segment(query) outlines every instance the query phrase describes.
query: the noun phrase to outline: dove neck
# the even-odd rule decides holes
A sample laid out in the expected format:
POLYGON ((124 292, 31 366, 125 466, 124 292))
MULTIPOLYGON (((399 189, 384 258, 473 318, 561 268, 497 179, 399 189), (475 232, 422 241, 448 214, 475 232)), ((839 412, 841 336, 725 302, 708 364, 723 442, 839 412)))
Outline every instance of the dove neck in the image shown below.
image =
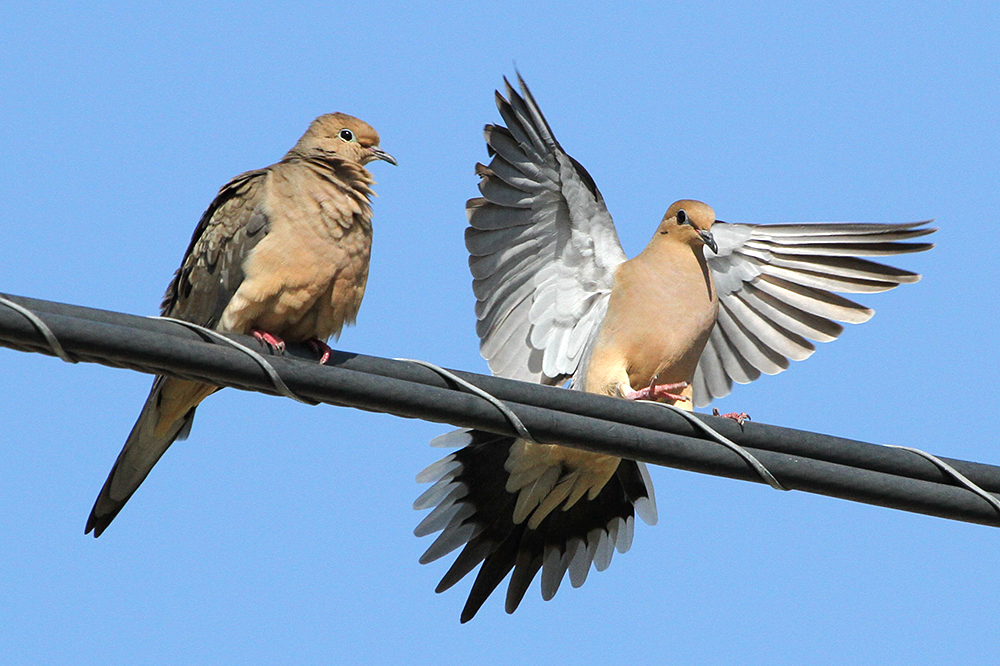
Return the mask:
POLYGON ((702 289, 710 299, 715 300, 715 293, 702 243, 690 244, 670 234, 665 234, 658 232, 643 251, 626 264, 631 264, 632 271, 648 276, 654 285, 668 281, 673 285, 690 282, 702 285, 702 289))

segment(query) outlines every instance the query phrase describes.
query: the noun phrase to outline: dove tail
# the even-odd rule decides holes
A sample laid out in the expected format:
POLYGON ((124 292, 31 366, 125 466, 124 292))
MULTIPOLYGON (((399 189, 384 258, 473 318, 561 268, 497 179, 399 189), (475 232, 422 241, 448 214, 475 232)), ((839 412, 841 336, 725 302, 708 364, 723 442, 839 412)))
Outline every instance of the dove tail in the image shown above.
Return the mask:
POLYGON ((510 449, 518 442, 515 438, 472 430, 458 430, 439 437, 431 445, 447 446, 465 444, 461 449, 426 468, 417 478, 418 482, 435 482, 414 504, 414 509, 436 508, 414 529, 417 537, 442 532, 419 560, 428 564, 464 545, 463 549, 435 590, 445 591, 482 563, 461 616, 462 623, 469 621, 513 568, 506 599, 506 612, 514 613, 535 575, 541 570, 541 594, 546 601, 554 596, 567 570, 574 588, 583 585, 592 563, 599 572, 609 566, 615 549, 624 554, 631 546, 636 512, 650 525, 657 520, 652 484, 644 464, 622 459, 614 473, 592 500, 585 496, 565 510, 561 507, 549 512, 535 528, 525 519, 515 522, 518 493, 506 490, 510 473, 505 469, 510 449))
POLYGON ((106 481, 99 494, 86 524, 85 533, 93 532, 98 538, 118 514, 164 453, 174 441, 186 438, 190 431, 197 404, 218 388, 192 382, 158 376, 154 382, 148 398, 119 455, 106 481))

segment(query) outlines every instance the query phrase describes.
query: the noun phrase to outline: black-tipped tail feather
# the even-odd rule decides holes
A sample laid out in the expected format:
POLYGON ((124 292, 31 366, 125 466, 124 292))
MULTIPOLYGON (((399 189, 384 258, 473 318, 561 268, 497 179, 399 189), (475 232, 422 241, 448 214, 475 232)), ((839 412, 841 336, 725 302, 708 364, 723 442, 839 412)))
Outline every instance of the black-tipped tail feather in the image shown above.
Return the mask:
POLYGON ((195 412, 194 406, 169 428, 163 436, 156 437, 155 430, 160 419, 159 406, 159 397, 165 377, 156 377, 147 401, 95 502, 85 528, 85 534, 93 532, 95 538, 100 536, 122 509, 173 441, 185 439, 190 431, 195 412))
POLYGON ((615 549, 624 554, 631 545, 636 512, 650 525, 657 520, 651 481, 643 464, 623 459, 614 474, 594 500, 582 499, 567 510, 555 509, 534 529, 528 529, 528 520, 516 524, 513 519, 517 495, 506 490, 508 475, 505 466, 514 438, 474 430, 447 433, 438 444, 466 444, 463 448, 430 466, 417 477, 418 482, 435 482, 413 505, 416 510, 435 507, 415 529, 417 537, 442 532, 419 560, 426 564, 465 546, 435 590, 442 593, 481 564, 460 619, 463 623, 469 621, 513 568, 506 596, 506 611, 513 614, 534 577, 541 571, 541 593, 544 600, 552 599, 567 571, 574 588, 584 584, 592 563, 599 572, 609 566, 615 549))

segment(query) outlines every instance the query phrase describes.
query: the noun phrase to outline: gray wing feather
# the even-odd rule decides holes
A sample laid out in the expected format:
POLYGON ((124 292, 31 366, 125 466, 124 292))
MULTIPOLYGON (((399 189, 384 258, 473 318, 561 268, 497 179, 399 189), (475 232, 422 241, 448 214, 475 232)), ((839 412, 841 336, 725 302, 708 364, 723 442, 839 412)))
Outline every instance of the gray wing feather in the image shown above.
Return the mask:
POLYGON ((920 275, 862 258, 924 251, 934 246, 926 242, 906 242, 936 231, 924 226, 927 222, 895 224, 798 224, 752 225, 717 222, 712 228, 720 252, 707 260, 719 295, 719 316, 694 376, 694 405, 703 406, 730 393, 733 383, 748 383, 763 374, 775 374, 787 368, 790 360, 803 360, 815 351, 811 341, 827 342, 838 337, 844 328, 836 322, 863 323, 875 312, 832 292, 871 293, 918 281, 920 275))
POLYGON ((506 84, 506 98, 497 91, 496 104, 507 127, 488 125, 484 133, 492 159, 489 166, 477 165, 482 197, 468 201, 466 243, 469 250, 481 350, 495 375, 555 384, 576 373, 589 341, 596 335, 605 313, 615 268, 626 259, 604 202, 588 173, 562 150, 522 79, 522 95, 506 84))
POLYGON ((161 305, 162 314, 210 327, 216 326, 224 310, 244 279, 243 263, 249 253, 268 232, 270 221, 262 201, 262 188, 269 169, 247 172, 235 177, 223 187, 203 215, 194 233, 181 265, 167 289, 161 305))

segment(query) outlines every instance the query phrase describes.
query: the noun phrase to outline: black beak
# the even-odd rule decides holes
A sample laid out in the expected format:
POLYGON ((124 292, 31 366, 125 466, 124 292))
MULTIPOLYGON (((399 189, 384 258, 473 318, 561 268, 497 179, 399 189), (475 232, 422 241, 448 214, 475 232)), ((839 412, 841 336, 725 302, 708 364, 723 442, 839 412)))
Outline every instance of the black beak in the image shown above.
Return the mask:
POLYGON ((711 231, 705 230, 700 230, 698 233, 704 244, 708 246, 715 254, 718 254, 718 247, 713 235, 712 235, 711 231))
POLYGON ((393 165, 398 165, 396 160, 394 157, 382 150, 378 146, 374 146, 369 149, 373 159, 383 160, 393 165))

